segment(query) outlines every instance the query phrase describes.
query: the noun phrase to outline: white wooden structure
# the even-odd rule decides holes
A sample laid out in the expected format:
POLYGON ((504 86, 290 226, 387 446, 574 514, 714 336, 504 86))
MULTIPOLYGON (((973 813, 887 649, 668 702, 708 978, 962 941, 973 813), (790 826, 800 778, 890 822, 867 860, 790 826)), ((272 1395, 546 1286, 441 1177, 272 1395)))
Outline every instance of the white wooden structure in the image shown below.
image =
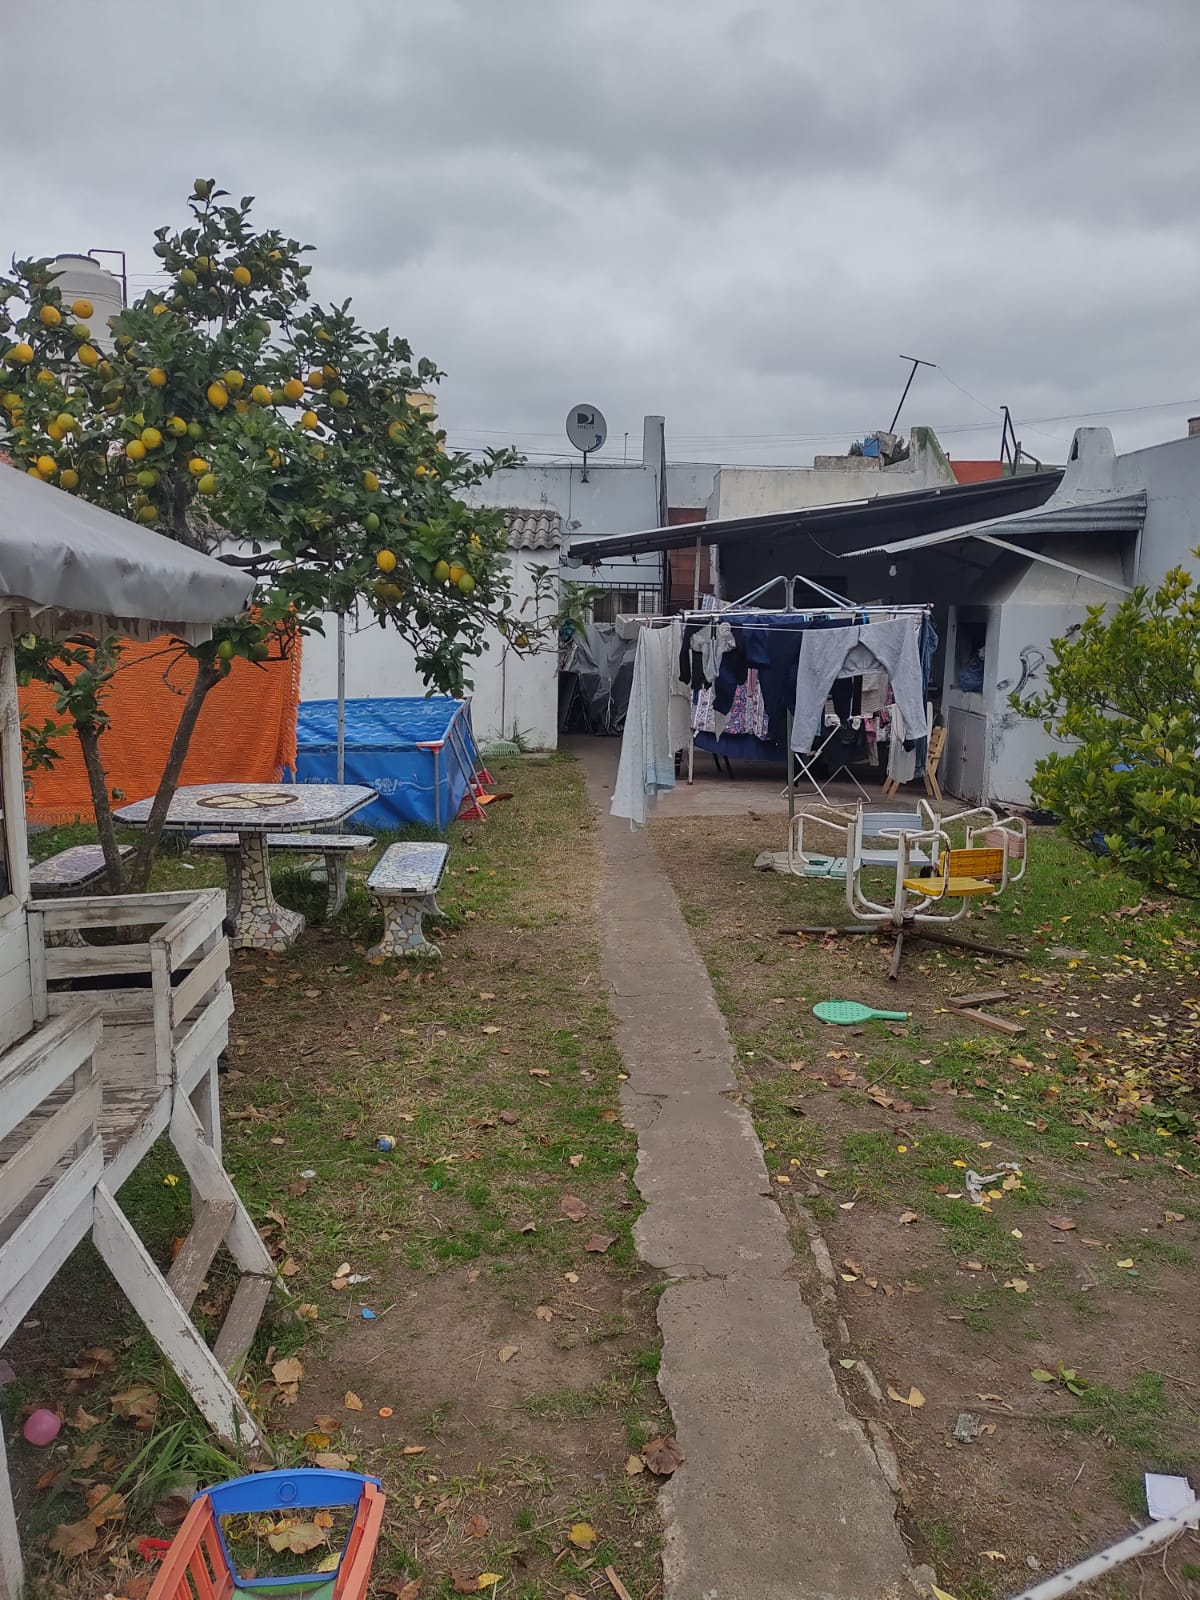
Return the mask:
MULTIPOLYGON (((31 901, 13 642, 19 631, 92 630, 205 637, 214 621, 243 608, 249 588, 241 574, 0 465, 0 1346, 11 1335, 75 1247, 88 1236, 217 1435, 233 1444, 262 1444, 257 1427, 232 1380, 248 1348, 276 1277, 268 1252, 221 1164, 217 1066, 232 1012, 221 890, 31 901), (119 1206, 119 1190, 153 1144, 168 1134, 192 1182, 194 1226, 168 1276, 161 1273, 119 1206), (223 1244, 243 1274, 220 1334, 211 1350, 188 1315, 206 1273, 223 1244)), ((0 1598, 18 1600, 22 1563, 3 1444, 0 1439, 0 1598)))

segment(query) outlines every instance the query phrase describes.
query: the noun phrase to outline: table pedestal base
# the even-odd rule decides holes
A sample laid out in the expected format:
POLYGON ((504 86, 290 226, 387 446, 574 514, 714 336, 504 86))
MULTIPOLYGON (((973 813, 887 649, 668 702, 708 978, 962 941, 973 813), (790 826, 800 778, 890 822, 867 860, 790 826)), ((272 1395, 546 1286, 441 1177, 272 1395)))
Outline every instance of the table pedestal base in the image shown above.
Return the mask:
POLYGON ((275 953, 283 953, 296 941, 306 924, 303 914, 283 907, 275 900, 271 884, 268 847, 265 834, 242 834, 240 838, 240 851, 227 856, 228 875, 228 910, 234 926, 231 942, 234 949, 255 949, 275 953))
POLYGON ((438 908, 434 896, 415 896, 391 897, 383 900, 384 928, 381 941, 368 952, 368 960, 379 960, 391 957, 411 957, 440 958, 442 953, 439 947, 425 938, 423 930, 423 916, 431 915, 444 919, 445 915, 438 908))

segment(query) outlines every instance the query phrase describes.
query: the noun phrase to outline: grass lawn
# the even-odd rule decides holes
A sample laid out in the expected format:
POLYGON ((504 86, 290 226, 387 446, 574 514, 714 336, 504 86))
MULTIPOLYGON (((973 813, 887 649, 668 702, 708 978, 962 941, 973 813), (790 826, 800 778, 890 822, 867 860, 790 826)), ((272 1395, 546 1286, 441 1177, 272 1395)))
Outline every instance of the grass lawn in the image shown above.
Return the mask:
MULTIPOLYGON (((841 886, 753 871, 756 854, 783 845, 783 819, 691 819, 655 822, 652 834, 718 993, 738 1054, 741 1095, 754 1117, 780 1204, 791 1222, 798 1264, 849 1407, 887 1430, 901 1468, 905 1530, 914 1552, 960 1600, 988 1600, 1118 1538, 1144 1513, 1142 1471, 1187 1472, 1200 1487, 1200 982, 1197 978, 1200 921, 1186 902, 1156 902, 1047 829, 1034 832, 1028 878, 962 929, 971 937, 1024 952, 1016 963, 969 956, 927 943, 909 942, 899 983, 886 980, 889 943, 871 936, 821 939, 779 935, 781 927, 849 923, 841 886), (1004 1038, 953 1013, 948 996, 998 987, 1012 997, 991 1009, 1025 1026, 1020 1038, 1004 1038), (911 1014, 908 1023, 826 1028, 809 1011, 822 998, 847 998, 911 1014), (834 1281, 822 1277, 808 1238, 816 1227, 829 1247, 834 1281), (969 1170, 992 1178, 985 1205, 971 1204, 964 1181, 969 1170)), ((1191 1536, 1093 1592, 1141 1597, 1182 1595, 1200 1574, 1200 1539, 1191 1536)))
MULTIPOLYGON (((637 1146, 618 1109, 619 1063, 597 960, 593 907, 597 847, 577 765, 564 758, 501 762, 502 785, 515 799, 490 809, 487 823, 454 826, 440 963, 370 965, 364 955, 380 924, 361 883, 376 855, 354 865, 348 904, 333 926, 314 926, 280 959, 242 952, 232 961, 236 1008, 222 1098, 226 1164, 277 1258, 292 1298, 263 1327, 244 1386, 284 1463, 339 1457, 383 1480, 390 1502, 375 1575, 378 1592, 428 1598, 470 1591, 482 1572, 500 1575, 483 1589, 520 1600, 611 1591, 602 1569, 612 1563, 638 1600, 658 1592, 656 1480, 636 1466, 642 1444, 670 1427, 657 1387, 656 1279, 639 1265, 629 1231, 640 1207, 631 1181, 637 1146), (278 1362, 299 1361, 299 1386, 290 1386, 278 1362), (377 1153, 381 1134, 395 1137, 395 1154, 377 1153)), ((237 1470, 220 1456, 88 1246, 74 1256, 6 1352, 17 1376, 2 1392, 7 1423, 31 1402, 63 1406, 70 1423, 52 1452, 11 1446, 27 1548, 46 1593, 144 1594, 152 1570, 136 1552, 142 1536, 167 1537, 177 1511, 170 1494, 237 1470), (69 1562, 46 1549, 56 1527, 79 1520, 99 1483, 125 1497, 93 1551, 69 1562), (151 1391, 138 1428, 116 1414, 139 1384, 151 1391)), ((188 1181, 165 1144, 128 1183, 121 1200, 162 1262, 188 1225, 188 1181)), ((221 882, 218 861, 164 855, 154 887, 221 882)), ((318 916, 324 892, 285 859, 275 875, 280 898, 318 916)), ((200 1320, 218 1321, 232 1288, 219 1263, 200 1299, 200 1320)), ((60 829, 33 841, 40 856, 68 841, 60 829)))

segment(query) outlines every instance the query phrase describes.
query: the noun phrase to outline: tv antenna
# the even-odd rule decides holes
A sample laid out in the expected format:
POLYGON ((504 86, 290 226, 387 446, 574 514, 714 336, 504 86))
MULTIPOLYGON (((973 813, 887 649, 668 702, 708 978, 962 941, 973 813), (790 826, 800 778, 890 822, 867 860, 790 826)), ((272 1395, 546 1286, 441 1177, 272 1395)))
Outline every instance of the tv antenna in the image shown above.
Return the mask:
POLYGON ((897 421, 916 374, 918 367, 925 366, 935 369, 937 364, 922 359, 901 354, 900 359, 912 363, 911 370, 888 430, 889 433, 894 433, 897 421))
POLYGON ((588 482, 587 469, 589 454, 602 448, 607 438, 607 424, 601 412, 594 406, 583 404, 571 407, 566 420, 566 433, 571 444, 583 454, 582 482, 588 482))

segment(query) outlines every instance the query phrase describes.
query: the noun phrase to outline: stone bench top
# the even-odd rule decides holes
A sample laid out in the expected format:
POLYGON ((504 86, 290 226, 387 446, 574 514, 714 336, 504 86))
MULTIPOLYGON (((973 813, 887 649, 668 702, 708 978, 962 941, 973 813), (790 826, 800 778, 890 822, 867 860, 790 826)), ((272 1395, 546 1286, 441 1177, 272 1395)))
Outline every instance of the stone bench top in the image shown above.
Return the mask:
POLYGON ((444 843, 415 841, 394 843, 385 852, 366 880, 368 889, 377 896, 428 895, 436 891, 444 874, 450 848, 444 843))
MULTIPOLYGON (((267 835, 268 849, 298 852, 361 852, 369 849, 374 843, 372 836, 355 834, 280 833, 267 835)), ((241 846, 241 837, 234 833, 207 833, 192 838, 189 842, 190 848, 205 851, 238 851, 241 846)))
MULTIPOLYGON (((83 887, 103 876, 105 871, 103 851, 99 843, 71 846, 32 866, 30 870, 30 883, 33 890, 83 887)), ((122 861, 133 853, 133 845, 121 845, 119 849, 122 861)))

